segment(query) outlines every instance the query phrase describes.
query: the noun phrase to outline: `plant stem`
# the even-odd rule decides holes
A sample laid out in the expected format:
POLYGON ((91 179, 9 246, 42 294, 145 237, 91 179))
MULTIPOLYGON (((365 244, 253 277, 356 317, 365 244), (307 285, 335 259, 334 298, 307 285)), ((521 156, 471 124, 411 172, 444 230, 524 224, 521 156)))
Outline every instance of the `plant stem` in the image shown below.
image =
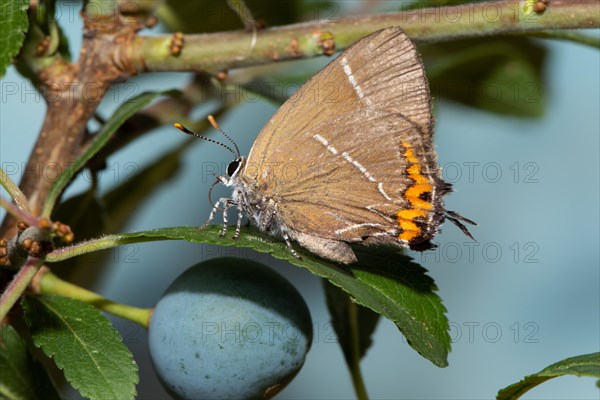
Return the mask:
MULTIPOLYGON (((87 3, 82 13, 83 25, 82 47, 77 62, 72 64, 57 53, 52 56, 36 58, 35 54, 38 41, 35 37, 28 36, 25 41, 23 58, 25 63, 34 60, 35 67, 31 67, 30 71, 35 75, 35 81, 46 101, 47 107, 45 118, 24 170, 20 188, 27 197, 33 215, 40 215, 44 203, 55 181, 38 172, 49 170, 58 175, 79 156, 87 133, 86 124, 93 115, 103 96, 115 81, 122 81, 130 76, 119 61, 118 53, 127 49, 131 39, 139 28, 138 24, 125 21, 114 14, 120 9, 117 0, 98 0, 94 3, 102 3, 104 7, 89 7, 87 3), (94 11, 94 17, 87 17, 87 11, 94 11), (89 93, 90 84, 94 87, 93 94, 89 93), (100 14, 110 9, 113 14, 100 14)), ((1 237, 8 238, 15 234, 14 220, 6 217, 0 229, 1 237)))
POLYGON ((39 258, 29 257, 21 269, 16 273, 6 289, 2 294, 0 298, 0 321, 3 321, 5 317, 25 291, 44 262, 44 258, 39 258))
POLYGON ((21 208, 14 205, 8 200, 1 196, 0 197, 0 207, 6 209, 8 213, 16 218, 16 219, 21 220, 31 226, 36 225, 38 222, 36 218, 30 215, 28 211, 26 211, 21 208))
POLYGON ((368 396, 360 368, 360 331, 358 319, 358 306, 354 301, 350 301, 348 307, 351 342, 351 354, 349 362, 350 371, 353 384, 358 400, 367 400, 368 396))
POLYGON ((7 192, 14 200, 19 209, 29 214, 30 210, 29 204, 25 196, 19 188, 10 178, 5 172, 4 170, 0 168, 0 184, 4 187, 7 192))
POLYGON ((542 14, 535 13, 532 6, 516 0, 502 0, 443 7, 412 10, 394 13, 340 18, 336 20, 297 24, 260 30, 253 42, 252 33, 244 31, 205 34, 185 35, 185 45, 181 54, 175 56, 170 52, 171 35, 147 36, 137 36, 132 47, 130 64, 139 71, 205 71, 212 72, 287 60, 313 57, 323 54, 321 36, 324 32, 333 34, 336 50, 344 49, 360 38, 374 31, 392 26, 401 26, 415 42, 436 42, 464 38, 517 33, 535 33, 550 30, 600 27, 600 14, 597 0, 553 1, 542 14))
POLYGON ((129 320, 147 328, 149 324, 149 318, 153 309, 147 309, 134 307, 114 302, 103 297, 98 294, 78 286, 62 280, 46 269, 40 278, 37 290, 41 293, 59 295, 79 300, 92 305, 102 310, 119 317, 129 320))

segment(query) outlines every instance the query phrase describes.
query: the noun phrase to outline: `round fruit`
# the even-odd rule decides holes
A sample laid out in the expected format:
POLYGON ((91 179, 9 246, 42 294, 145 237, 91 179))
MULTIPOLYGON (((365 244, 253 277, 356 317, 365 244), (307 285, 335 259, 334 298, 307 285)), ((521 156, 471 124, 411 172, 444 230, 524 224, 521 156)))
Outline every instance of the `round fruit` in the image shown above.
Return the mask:
POLYGON ((155 307, 149 330, 149 347, 155 369, 160 379, 169 392, 177 398, 192 399, 269 398, 283 388, 300 370, 312 341, 312 321, 306 304, 296 289, 283 277, 266 266, 249 260, 233 258, 222 258, 205 261, 190 268, 175 280, 155 307))

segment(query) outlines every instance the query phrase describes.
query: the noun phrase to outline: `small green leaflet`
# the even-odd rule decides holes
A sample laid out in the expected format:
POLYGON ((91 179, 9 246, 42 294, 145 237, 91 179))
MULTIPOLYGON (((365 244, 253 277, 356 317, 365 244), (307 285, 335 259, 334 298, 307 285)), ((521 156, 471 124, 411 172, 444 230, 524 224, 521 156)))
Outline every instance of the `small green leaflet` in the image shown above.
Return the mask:
POLYGON ((11 325, 2 325, 0 328, 0 374, 2 379, 0 381, 0 398, 14 400, 54 400, 60 398, 42 365, 34 360, 31 356, 26 345, 11 325))
POLYGON ((497 396, 497 400, 515 400, 519 398, 528 391, 534 387, 550 379, 560 376, 566 375, 587 376, 600 378, 600 353, 591 353, 593 354, 582 355, 565 359, 550 366, 535 374, 527 376, 519 382, 509 386, 504 389, 500 390, 497 396))
POLYGON ((80 169, 99 151, 107 144, 109 140, 121 125, 128 119, 151 102, 152 100, 165 93, 157 92, 145 92, 127 101, 120 106, 105 123, 100 130, 95 136, 90 146, 80 156, 71 167, 66 169, 56 180, 49 193, 46 198, 42 214, 49 217, 53 209, 58 198, 66 186, 80 169))
POLYGON ((56 364, 64 373, 67 380, 83 396, 90 399, 123 400, 135 398, 138 379, 138 368, 130 352, 123 343, 119 334, 110 323, 95 307, 77 300, 53 295, 43 295, 24 298, 23 307, 34 345, 40 347, 47 356, 52 358, 56 364))
POLYGON ((6 70, 11 64, 13 59, 19 52, 23 44, 29 25, 27 14, 27 10, 29 6, 29 0, 3 0, 0 5, 0 80, 4 77, 6 70))

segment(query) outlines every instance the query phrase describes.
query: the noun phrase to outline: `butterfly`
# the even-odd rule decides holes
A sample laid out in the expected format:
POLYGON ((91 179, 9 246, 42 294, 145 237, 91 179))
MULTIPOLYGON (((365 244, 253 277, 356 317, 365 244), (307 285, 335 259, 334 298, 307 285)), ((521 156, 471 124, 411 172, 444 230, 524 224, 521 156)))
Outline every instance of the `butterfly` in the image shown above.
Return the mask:
MULTIPOLYGON (((228 208, 235 207, 239 210, 235 238, 239 237, 241 222, 244 215, 260 229, 285 240, 292 254, 298 256, 290 241, 326 259, 345 264, 358 261, 350 244, 375 245, 393 245, 420 251, 436 247, 431 241, 445 219, 450 220, 472 239, 464 223, 476 224, 456 213, 445 209, 443 199, 451 190, 451 185, 442 179, 433 142, 433 120, 430 91, 421 59, 414 45, 400 28, 392 27, 375 32, 363 38, 343 52, 293 94, 269 120, 256 139, 248 156, 242 156, 232 140, 236 151, 224 144, 236 157, 228 166, 226 176, 218 176, 216 181, 232 189, 232 197, 218 199, 209 217, 210 222, 222 204, 224 219, 223 236, 226 231, 228 208)), ((184 132, 198 136, 181 125, 175 125, 184 132)))

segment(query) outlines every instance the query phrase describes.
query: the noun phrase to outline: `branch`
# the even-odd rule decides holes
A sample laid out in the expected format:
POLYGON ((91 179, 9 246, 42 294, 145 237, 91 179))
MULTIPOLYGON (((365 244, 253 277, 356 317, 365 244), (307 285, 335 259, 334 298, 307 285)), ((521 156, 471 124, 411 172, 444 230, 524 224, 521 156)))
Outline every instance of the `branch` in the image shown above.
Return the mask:
POLYGON ((305 23, 267 29, 258 32, 256 37, 245 31, 188 35, 184 36, 183 50, 179 53, 172 52, 173 35, 151 36, 137 36, 128 62, 137 72, 152 71, 206 71, 213 73, 234 68, 246 67, 278 61, 313 57, 346 48, 360 38, 374 31, 392 26, 401 26, 412 39, 418 42, 435 42, 502 34, 535 33, 550 30, 592 28, 600 28, 600 5, 597 0, 552 0, 543 12, 535 13, 532 2, 503 0, 446 7, 413 10, 395 13, 343 18, 333 21, 305 23), (332 37, 336 43, 326 40, 332 37))
POLYGON ((5 172, 4 170, 0 168, 0 184, 14 200, 19 209, 25 213, 30 214, 30 209, 29 204, 27 199, 16 184, 15 184, 5 172))
POLYGON ((38 220, 30 214, 28 210, 26 211, 17 205, 13 205, 9 200, 5 199, 0 195, 0 206, 6 210, 9 215, 11 215, 17 219, 22 221, 31 226, 33 225, 37 225, 38 220))
MULTIPOLYGON (((130 76, 115 60, 119 52, 128 46, 132 38, 140 28, 140 24, 133 24, 112 16, 96 16, 92 18, 83 11, 84 32, 80 56, 76 64, 69 64, 59 56, 51 57, 43 62, 34 62, 30 68, 36 74, 35 78, 47 103, 47 111, 40 133, 28 160, 20 186, 23 193, 28 199, 32 215, 39 215, 46 197, 53 185, 53 179, 47 178, 48 172, 57 177, 80 153, 86 134, 86 124, 95 111, 103 96, 113 83, 130 76), (114 43, 123 43, 120 47, 114 43)), ((15 233, 14 220, 7 216, 0 228, 3 237, 8 238, 15 233)), ((35 36, 28 45, 35 44, 35 36)), ((99 7, 88 8, 97 11, 99 7)))
POLYGON ((42 267, 42 270, 36 276, 32 284, 32 289, 35 293, 59 295, 82 301, 92 305, 101 310, 131 321, 148 328, 152 309, 145 309, 130 306, 111 301, 93 292, 63 280, 51 273, 47 267, 42 267))
POLYGON ((9 312, 25 291, 44 262, 44 258, 36 258, 30 256, 23 267, 19 270, 0 297, 0 322, 2 322, 9 312))

